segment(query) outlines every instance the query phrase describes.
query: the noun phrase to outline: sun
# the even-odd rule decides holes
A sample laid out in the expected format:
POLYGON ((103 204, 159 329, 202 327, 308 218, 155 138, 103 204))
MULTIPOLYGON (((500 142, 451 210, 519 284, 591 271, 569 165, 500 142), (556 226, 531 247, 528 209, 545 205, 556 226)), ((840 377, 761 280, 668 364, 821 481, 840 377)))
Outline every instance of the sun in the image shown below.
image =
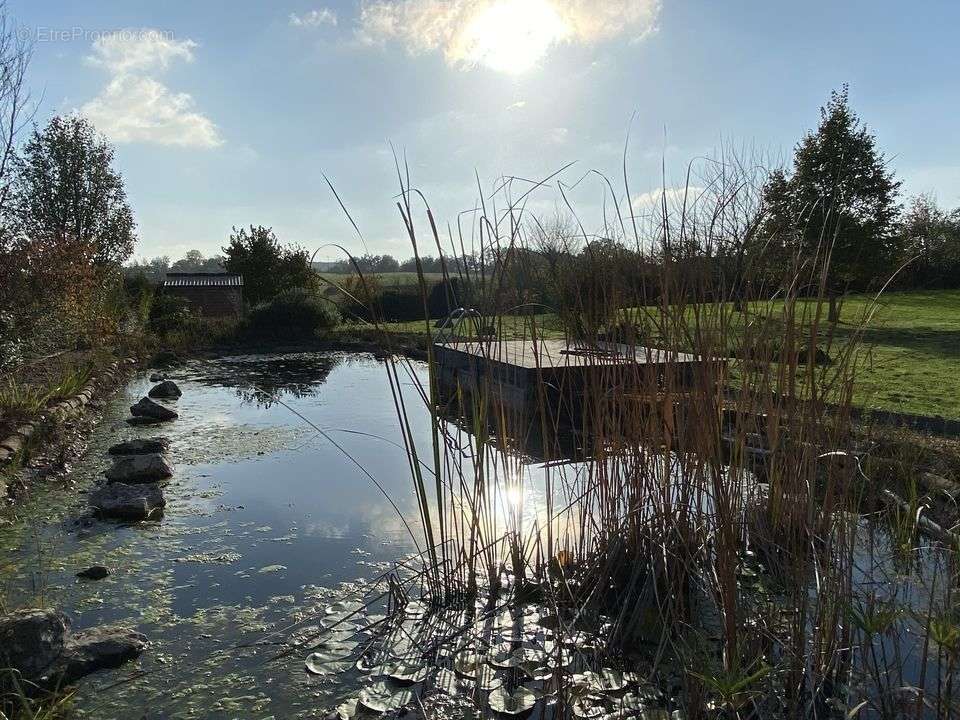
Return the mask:
POLYGON ((570 33, 569 28, 549 0, 494 0, 469 22, 463 33, 463 58, 472 65, 484 65, 496 71, 512 74, 520 74, 533 68, 552 45, 565 39, 570 33))

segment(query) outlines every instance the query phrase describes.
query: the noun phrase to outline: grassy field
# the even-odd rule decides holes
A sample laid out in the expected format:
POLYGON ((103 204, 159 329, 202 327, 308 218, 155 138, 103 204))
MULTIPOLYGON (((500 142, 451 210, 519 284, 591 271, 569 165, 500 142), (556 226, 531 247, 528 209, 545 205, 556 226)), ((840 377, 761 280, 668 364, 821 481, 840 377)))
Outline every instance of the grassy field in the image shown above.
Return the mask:
MULTIPOLYGON (((864 355, 854 402, 861 407, 960 419, 960 290, 892 292, 884 295, 863 333, 867 351, 864 355)), ((850 296, 842 304, 841 321, 835 332, 841 343, 857 332, 873 301, 872 297, 850 296)), ((503 331, 506 336, 521 334, 529 318, 504 318, 503 331)), ((555 319, 548 315, 538 315, 536 319, 538 328, 546 335, 559 333, 555 319)), ((424 332, 423 322, 391 324, 392 329, 405 332, 424 332)), ((751 315, 759 314, 760 308, 750 308, 751 315)), ((768 304, 763 311, 770 312, 768 304)))
MULTIPOLYGON (((389 273, 374 273, 367 275, 376 279, 383 288, 408 286, 418 282, 418 274, 414 272, 393 272, 389 273)), ((317 274, 325 281, 340 286, 352 275, 340 273, 321 272, 317 274)), ((426 283, 438 282, 443 279, 443 273, 424 273, 426 283)))
MULTIPOLYGON (((870 349, 860 373, 856 399, 860 406, 960 419, 960 291, 890 293, 881 298, 881 306, 864 333, 865 340, 870 349)), ((868 301, 860 297, 848 299, 843 306, 841 320, 851 324, 841 323, 838 333, 852 332, 853 325, 863 314, 868 301)))

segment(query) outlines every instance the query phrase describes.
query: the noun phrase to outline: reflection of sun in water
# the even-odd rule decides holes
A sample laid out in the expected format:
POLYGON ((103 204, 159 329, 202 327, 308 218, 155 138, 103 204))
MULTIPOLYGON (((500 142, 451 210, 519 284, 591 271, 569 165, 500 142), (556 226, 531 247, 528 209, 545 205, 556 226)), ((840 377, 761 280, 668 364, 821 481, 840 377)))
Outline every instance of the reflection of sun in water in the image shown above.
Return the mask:
POLYGON ((482 64, 496 71, 518 74, 530 69, 540 60, 551 46, 569 35, 569 28, 548 0, 495 0, 471 20, 464 32, 465 57, 474 64, 482 64))
POLYGON ((505 493, 505 498, 510 510, 515 512, 519 509, 524 498, 524 490, 519 486, 514 485, 508 488, 505 493))

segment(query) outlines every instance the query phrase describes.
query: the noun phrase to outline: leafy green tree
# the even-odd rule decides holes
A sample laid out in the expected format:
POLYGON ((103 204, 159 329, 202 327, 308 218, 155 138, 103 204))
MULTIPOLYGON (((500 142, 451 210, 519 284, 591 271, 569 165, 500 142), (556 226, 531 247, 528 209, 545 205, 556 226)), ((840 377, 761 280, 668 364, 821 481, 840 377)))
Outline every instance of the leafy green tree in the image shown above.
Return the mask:
POLYGON ((830 320, 838 321, 837 297, 850 288, 864 289, 890 274, 898 254, 896 220, 899 210, 897 199, 900 183, 886 167, 883 154, 877 149, 875 139, 850 106, 845 85, 840 91, 833 91, 827 105, 821 109, 821 120, 817 130, 806 135, 797 146, 790 175, 781 171, 773 173, 765 188, 764 198, 769 213, 765 229, 767 237, 776 237, 787 250, 803 258, 816 258, 822 262, 830 261, 825 291, 830 299, 830 320))
POLYGON ((119 265, 131 256, 136 239, 133 214, 127 200, 122 176, 113 167, 114 151, 111 145, 98 134, 90 122, 80 116, 56 116, 42 131, 35 128, 16 162, 10 210, 11 222, 17 233, 31 242, 47 244, 69 243, 90 246, 95 265, 119 265))
POLYGON ((174 262, 170 268, 170 272, 205 272, 214 273, 223 271, 223 256, 215 256, 207 259, 199 250, 194 249, 188 251, 183 258, 174 262))
POLYGON ((311 265, 311 258, 308 251, 300 247, 281 245, 271 228, 250 225, 249 229, 234 227, 227 246, 222 249, 225 255, 223 263, 226 271, 244 276, 244 298, 251 306, 270 300, 284 291, 296 288, 318 291, 319 280, 311 265))
POLYGON ((932 196, 920 195, 912 200, 901 221, 906 276, 910 287, 931 287, 960 288, 960 208, 949 211, 940 208, 932 196))

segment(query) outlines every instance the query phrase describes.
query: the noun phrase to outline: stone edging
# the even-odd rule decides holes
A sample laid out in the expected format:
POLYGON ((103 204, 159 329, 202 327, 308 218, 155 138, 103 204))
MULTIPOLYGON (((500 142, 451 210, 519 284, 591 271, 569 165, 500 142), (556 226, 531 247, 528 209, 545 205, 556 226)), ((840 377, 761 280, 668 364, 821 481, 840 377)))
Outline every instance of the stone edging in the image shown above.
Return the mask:
POLYGON ((10 436, 0 441, 0 467, 12 461, 25 446, 37 427, 43 420, 48 418, 59 424, 78 414, 93 398, 98 387, 115 376, 124 365, 135 362, 132 358, 122 361, 114 361, 98 376, 90 379, 79 393, 73 397, 61 401, 49 408, 45 408, 39 417, 33 420, 21 423, 10 436))

